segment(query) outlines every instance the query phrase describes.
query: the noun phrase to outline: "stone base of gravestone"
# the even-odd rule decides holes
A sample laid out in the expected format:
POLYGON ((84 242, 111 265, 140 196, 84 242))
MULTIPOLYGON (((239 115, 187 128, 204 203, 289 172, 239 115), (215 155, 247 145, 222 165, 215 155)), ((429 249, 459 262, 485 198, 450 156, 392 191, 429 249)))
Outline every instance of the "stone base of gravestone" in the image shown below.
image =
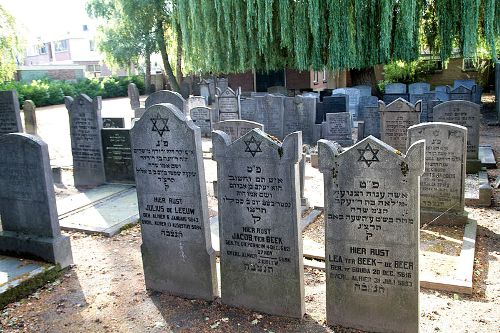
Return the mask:
POLYGON ((428 212, 421 210, 420 215, 420 224, 421 226, 430 224, 435 225, 448 225, 446 226, 455 225, 465 225, 468 220, 468 212, 465 211, 461 213, 450 213, 428 212))
POLYGON ((466 163, 466 172, 469 173, 476 173, 481 170, 482 166, 481 160, 477 159, 468 159, 466 163))

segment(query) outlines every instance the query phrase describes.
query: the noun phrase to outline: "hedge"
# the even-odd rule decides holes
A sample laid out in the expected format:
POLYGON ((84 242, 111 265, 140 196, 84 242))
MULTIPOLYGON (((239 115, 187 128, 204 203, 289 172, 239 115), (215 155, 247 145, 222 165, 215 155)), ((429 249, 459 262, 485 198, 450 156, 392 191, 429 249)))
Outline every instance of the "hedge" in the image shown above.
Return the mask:
POLYGON ((135 83, 142 95, 144 92, 144 82, 142 77, 136 76, 130 76, 128 77, 109 77, 89 79, 82 79, 75 82, 67 81, 59 81, 46 79, 34 80, 30 83, 10 82, 0 83, 0 90, 17 90, 19 99, 20 105, 26 100, 32 100, 38 107, 43 106, 60 104, 64 103, 64 96, 70 96, 74 97, 82 92, 92 98, 99 96, 103 98, 122 97, 127 95, 128 83, 135 83))

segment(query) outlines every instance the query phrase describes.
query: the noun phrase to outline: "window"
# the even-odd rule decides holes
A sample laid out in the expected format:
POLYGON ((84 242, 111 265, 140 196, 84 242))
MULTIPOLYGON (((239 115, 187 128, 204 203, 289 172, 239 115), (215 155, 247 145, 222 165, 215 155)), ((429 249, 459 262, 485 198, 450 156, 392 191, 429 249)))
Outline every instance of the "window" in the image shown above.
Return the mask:
POLYGON ((323 82, 327 82, 327 71, 325 67, 322 72, 322 80, 323 82))
POLYGON ((44 55, 42 54, 47 54, 47 44, 43 44, 39 47, 38 52, 39 50, 39 54, 44 55))
POLYGON ((476 71, 476 67, 474 63, 474 59, 472 58, 465 58, 463 59, 463 63, 462 70, 465 71, 476 71))
POLYGON ((101 72, 101 65, 97 64, 91 64, 86 66, 87 71, 90 72, 96 73, 97 72, 101 72))
POLYGON ((314 71, 313 76, 313 83, 316 84, 318 83, 318 73, 319 75, 318 71, 314 71))
POLYGON ((89 47, 90 51, 95 51, 95 42, 92 40, 90 40, 89 43, 89 47))
POLYGON ((68 40, 59 40, 61 41, 57 41, 53 44, 55 44, 55 51, 58 52, 63 52, 68 50, 68 40))

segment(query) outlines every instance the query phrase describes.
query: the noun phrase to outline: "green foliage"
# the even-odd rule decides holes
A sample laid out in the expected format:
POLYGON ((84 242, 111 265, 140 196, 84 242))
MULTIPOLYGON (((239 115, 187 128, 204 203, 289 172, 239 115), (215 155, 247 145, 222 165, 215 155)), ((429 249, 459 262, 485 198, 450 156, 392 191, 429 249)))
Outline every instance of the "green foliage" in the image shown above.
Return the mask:
POLYGON ((429 61, 419 60, 421 61, 406 62, 400 61, 392 62, 384 66, 384 81, 379 81, 378 85, 381 92, 385 90, 385 85, 398 82, 408 84, 419 82, 426 81, 428 75, 432 73, 433 68, 433 64, 429 61))
POLYGON ((19 35, 14 17, 11 15, 0 5, 0 82, 4 82, 13 78, 16 68, 16 58, 18 58, 22 55, 23 47, 23 41, 19 35))
POLYGON ((76 82, 58 81, 45 79, 41 80, 34 80, 30 83, 12 82, 5 82, 0 84, 0 90, 17 90, 20 104, 28 99, 33 101, 36 106, 56 105, 64 103, 64 96, 70 96, 74 97, 82 92, 90 97, 102 96, 104 98, 122 97, 127 95, 128 84, 132 82, 136 84, 141 94, 144 93, 144 82, 142 77, 134 76, 129 77, 111 77, 87 79, 80 80, 76 82))

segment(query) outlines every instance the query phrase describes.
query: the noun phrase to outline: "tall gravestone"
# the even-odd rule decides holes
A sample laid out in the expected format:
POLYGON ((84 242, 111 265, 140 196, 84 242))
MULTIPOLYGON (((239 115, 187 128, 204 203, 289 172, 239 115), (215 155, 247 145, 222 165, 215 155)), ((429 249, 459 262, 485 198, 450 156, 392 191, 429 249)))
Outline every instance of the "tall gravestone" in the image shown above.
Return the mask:
POLYGON ((134 183, 134 172, 132 158, 130 135, 130 130, 122 128, 106 128, 101 131, 103 146, 103 154, 106 179, 107 183, 113 183, 117 182, 122 183, 134 183))
POLYGON ((239 91, 235 91, 228 87, 224 90, 217 90, 217 97, 216 95, 218 114, 218 120, 221 121, 241 118, 240 113, 240 96, 239 91))
POLYGON ((466 127, 448 123, 434 122, 420 124, 412 126, 408 129, 408 147, 420 140, 425 140, 426 144, 425 161, 425 172, 420 179, 421 224, 432 222, 434 224, 465 224, 467 220, 467 214, 464 209, 467 145, 467 131, 466 127))
POLYGON ((199 85, 200 89, 200 94, 206 101, 207 105, 209 105, 213 102, 212 101, 210 97, 209 82, 208 80, 202 80, 199 85))
POLYGON ((9 90, 7 91, 0 91, 0 135, 5 134, 12 133, 23 132, 23 129, 20 116, 20 109, 18 97, 16 90, 9 90))
POLYGON ((195 107, 190 109, 190 116, 195 125, 199 127, 201 132, 202 136, 209 136, 211 132, 212 128, 211 115, 212 110, 208 107, 204 106, 195 107))
POLYGON ((419 177, 424 171, 425 141, 418 141, 409 148, 406 156, 376 138, 368 137, 344 152, 332 142, 324 140, 319 141, 319 167, 324 176, 325 200, 325 247, 327 325, 335 324, 367 331, 388 332, 419 332, 419 177))
POLYGON ((258 129, 264 131, 264 125, 259 123, 250 121, 242 120, 226 120, 228 121, 223 121, 215 123, 212 130, 224 131, 230 137, 232 141, 238 139, 253 129, 258 129))
POLYGON ((361 96, 360 98, 359 107, 359 111, 358 120, 364 120, 365 112, 366 112, 365 108, 370 107, 377 107, 378 109, 378 97, 376 96, 361 96))
POLYGON ((353 120, 356 121, 358 116, 359 110, 359 104, 360 92, 358 89, 354 88, 340 88, 332 91, 332 96, 338 94, 345 94, 349 96, 348 100, 349 106, 349 111, 351 114, 353 120))
POLYGON ((241 118, 242 119, 244 120, 255 121, 256 115, 256 108, 257 108, 255 99, 253 98, 242 98, 244 97, 240 98, 241 118))
POLYGON ((371 96, 372 92, 372 87, 369 85, 358 85, 351 87, 357 89, 360 91, 360 97, 366 97, 371 96))
POLYGON ((293 102, 294 100, 295 109, 297 113, 298 121, 298 130, 302 131, 303 143, 311 145, 315 145, 316 141, 314 141, 313 134, 313 127, 315 122, 316 114, 316 103, 315 99, 303 97, 304 96, 295 96, 293 102))
POLYGON ((105 183, 105 175, 103 159, 101 132, 102 127, 101 110, 101 97, 97 97, 93 100, 85 94, 80 94, 74 99, 68 96, 64 97, 69 116, 72 155, 73 159, 73 173, 75 186, 96 186, 105 183))
POLYGON ((133 110, 140 107, 140 94, 138 89, 135 83, 129 83, 128 88, 128 96, 130 101, 131 109, 133 109, 133 110))
POLYGON ((216 260, 211 243, 206 186, 203 162, 200 130, 176 107, 170 104, 158 104, 149 108, 141 119, 137 121, 131 131, 132 149, 141 225, 142 243, 141 248, 145 280, 147 289, 185 297, 212 300, 217 293, 216 260))
POLYGON ((481 163, 479 159, 479 145, 480 109, 479 105, 472 102, 460 100, 445 102, 434 107, 433 112, 433 120, 436 122, 445 122, 463 126, 467 128, 467 172, 473 173, 479 171, 481 167, 481 163))
POLYGON ((383 98, 384 104, 388 104, 398 99, 398 98, 402 98, 408 101, 409 99, 409 95, 407 92, 407 88, 406 84, 400 83, 392 83, 386 85, 384 94, 383 98))
POLYGON ((61 236, 47 144, 38 137, 26 134, 16 133, 0 136, 0 252, 40 258, 46 261, 58 264, 63 268, 73 263, 69 236, 61 236))
POLYGON ((416 106, 403 99, 400 98, 388 105, 381 101, 379 102, 379 106, 381 121, 381 139, 390 146, 402 152, 405 151, 406 147, 407 129, 411 126, 419 123, 420 119, 421 103, 417 102, 416 106))
POLYGON ((352 121, 351 114, 348 112, 344 112, 342 113, 328 113, 326 116, 326 121, 324 127, 323 136, 325 139, 335 141, 344 147, 353 145, 352 133, 352 129, 351 125, 352 121))
POLYGON ((168 103, 172 104, 182 111, 184 112, 186 102, 184 98, 178 93, 173 91, 167 90, 161 90, 155 92, 148 96, 145 102, 145 107, 146 109, 153 105, 163 103, 168 103))
POLYGON ((283 128, 283 135, 285 136, 291 133, 298 131, 299 129, 300 122, 297 108, 295 107, 294 98, 292 97, 284 97, 284 105, 283 128))
POLYGON ((363 128, 362 139, 371 135, 375 137, 380 139, 381 135, 380 134, 380 115, 378 103, 377 102, 377 106, 365 106, 363 113, 363 128))
POLYGON ((283 137, 283 130, 284 108, 284 96, 267 95, 260 97, 254 97, 257 103, 257 108, 256 117, 255 121, 264 125, 267 133, 280 139, 284 138, 283 137))
MULTIPOLYGON (((429 115, 432 111, 433 110, 429 111, 430 107, 431 101, 436 99, 436 95, 435 92, 427 92, 422 95, 419 99, 422 103, 421 108, 420 122, 424 122, 431 121, 428 119, 432 119, 432 114, 430 117, 429 115)), ((417 100, 414 102, 412 102, 410 97, 410 102, 414 104, 419 100, 417 100)))
POLYGON ((458 86, 450 91, 449 98, 450 102, 452 100, 457 100, 472 101, 472 97, 473 93, 475 90, 475 85, 473 88, 474 90, 469 89, 466 87, 462 86, 458 86))
POLYGON ((37 135, 37 126, 36 111, 36 107, 33 101, 29 100, 25 100, 23 104, 23 108, 25 127, 25 132, 28 134, 37 135))
POLYGON ((297 132, 287 136, 282 143, 274 140, 261 130, 252 130, 238 140, 232 142, 225 133, 217 131, 212 134, 213 142, 214 158, 217 162, 219 215, 221 246, 220 256, 221 272, 221 295, 222 303, 233 306, 249 308, 271 314, 301 318, 305 313, 304 302, 302 239, 299 227, 300 217, 300 203, 299 164, 302 154, 301 134, 297 132))

